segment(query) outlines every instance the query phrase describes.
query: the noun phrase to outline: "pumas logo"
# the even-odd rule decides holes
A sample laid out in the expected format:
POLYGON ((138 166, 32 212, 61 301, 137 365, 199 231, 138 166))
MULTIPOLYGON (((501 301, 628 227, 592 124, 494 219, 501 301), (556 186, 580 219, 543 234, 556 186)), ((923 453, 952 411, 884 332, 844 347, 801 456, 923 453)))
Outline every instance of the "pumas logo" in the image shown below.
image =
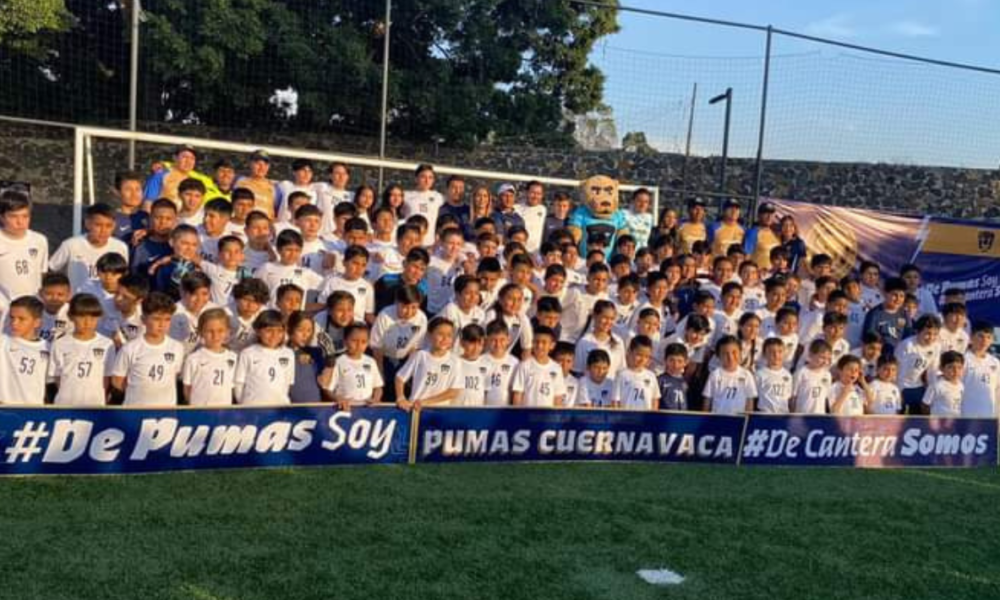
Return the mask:
POLYGON ((34 258, 38 257, 38 249, 36 248, 30 248, 29 247, 28 252, 29 257, 34 258))
POLYGON ((176 354, 168 352, 163 355, 164 361, 168 363, 173 363, 176 354))
POLYGON ((362 365, 362 369, 367 372, 370 372, 371 370, 371 365, 367 364, 363 364, 365 365, 362 365))
POLYGON ((448 365, 441 365, 441 371, 442 373, 446 373, 450 372, 450 366, 448 365))
POLYGON ((94 357, 99 359, 103 357, 106 351, 102 348, 93 348, 92 351, 94 357))
POLYGON ((504 364, 502 365, 501 366, 501 371, 506 373, 510 371, 511 367, 509 364, 504 364))
POLYGON ((551 379, 555 379, 557 375, 557 372, 555 371, 551 371, 550 370, 549 375, 551 379))
POLYGON ((227 359, 226 361, 227 367, 232 368, 234 368, 235 367, 236 361, 232 359, 227 359))
POLYGON ((279 358, 279 365, 282 367, 287 367, 289 364, 289 359, 286 357, 283 357, 279 358))
POLYGON ((985 253, 991 251, 994 245, 995 239, 995 232, 990 231, 980 230, 977 237, 978 243, 978 248, 980 252, 985 253))

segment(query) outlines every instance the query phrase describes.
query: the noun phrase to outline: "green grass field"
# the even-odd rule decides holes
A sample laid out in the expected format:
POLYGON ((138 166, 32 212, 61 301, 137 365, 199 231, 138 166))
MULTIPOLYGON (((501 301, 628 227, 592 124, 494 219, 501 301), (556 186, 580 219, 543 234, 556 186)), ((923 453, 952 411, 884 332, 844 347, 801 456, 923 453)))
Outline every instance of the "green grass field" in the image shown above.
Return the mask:
POLYGON ((0 596, 7 598, 184 599, 587 598, 1000 598, 1000 471, 956 471, 765 470, 651 465, 465 465, 449 466, 330 468, 110 477, 0 479, 0 596), (688 579, 668 588, 651 586, 634 575, 638 568, 670 567, 688 579))

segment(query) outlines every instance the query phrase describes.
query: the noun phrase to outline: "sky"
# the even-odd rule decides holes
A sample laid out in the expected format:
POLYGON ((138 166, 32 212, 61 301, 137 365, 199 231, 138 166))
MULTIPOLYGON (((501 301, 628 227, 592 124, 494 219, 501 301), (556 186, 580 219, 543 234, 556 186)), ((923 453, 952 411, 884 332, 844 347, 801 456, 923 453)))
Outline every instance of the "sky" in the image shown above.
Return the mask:
MULTIPOLYGON (((773 37, 764 144, 765 158, 960 166, 996 169, 1000 163, 1000 75, 945 68, 777 35, 773 37)), ((612 107, 619 137, 630 131, 644 131, 654 148, 683 153, 694 84, 698 86, 694 112, 693 154, 714 155, 721 154, 724 104, 708 106, 708 98, 733 87, 730 156, 754 157, 759 127, 765 40, 763 33, 622 11, 618 14, 621 31, 598 42, 590 58, 606 74, 605 102, 612 107)), ((778 0, 716 0, 697 2, 677 0, 620 0, 626 6, 776 27, 849 43, 944 60, 1000 69, 1000 0, 840 0, 833 2, 778 0)))

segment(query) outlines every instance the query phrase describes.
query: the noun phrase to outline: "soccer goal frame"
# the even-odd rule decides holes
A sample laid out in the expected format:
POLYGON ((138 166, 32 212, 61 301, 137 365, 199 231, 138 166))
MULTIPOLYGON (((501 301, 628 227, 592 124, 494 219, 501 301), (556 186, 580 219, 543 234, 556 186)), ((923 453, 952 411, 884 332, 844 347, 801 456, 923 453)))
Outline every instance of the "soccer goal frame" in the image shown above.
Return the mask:
MULTIPOLYGON (((199 148, 222 150, 249 155, 257 150, 264 150, 273 156, 308 159, 323 162, 342 162, 349 165, 406 171, 414 171, 419 163, 415 162, 359 155, 264 144, 251 144, 210 139, 85 126, 76 126, 74 130, 73 219, 74 236, 81 233, 86 190, 86 203, 93 206, 97 197, 94 180, 93 139, 110 139, 131 142, 142 142, 177 146, 190 145, 199 148)), ((429 160, 434 166, 435 172, 447 175, 458 175, 469 178, 517 182, 538 181, 546 185, 578 187, 580 180, 529 174, 466 168, 442 164, 429 160)), ((644 187, 652 194, 653 215, 659 215, 660 187, 655 185, 628 184, 623 182, 619 186, 620 192, 631 192, 644 187)))

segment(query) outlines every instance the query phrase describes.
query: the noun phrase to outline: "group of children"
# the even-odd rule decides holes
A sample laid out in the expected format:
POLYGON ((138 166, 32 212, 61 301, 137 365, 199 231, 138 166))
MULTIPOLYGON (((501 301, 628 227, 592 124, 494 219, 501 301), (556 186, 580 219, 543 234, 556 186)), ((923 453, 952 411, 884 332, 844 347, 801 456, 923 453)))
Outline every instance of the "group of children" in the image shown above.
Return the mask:
POLYGON ((309 161, 296 161, 291 181, 267 180, 270 159, 262 152, 251 157, 251 175, 222 187, 194 171, 196 151, 185 146, 148 181, 131 171, 116 176, 117 209, 100 203, 85 210, 85 234, 64 241, 50 258, 46 238, 30 230, 30 201, 22 192, 6 191, 0 198, 0 304, 6 331, 0 338, 0 403, 78 406, 212 406, 334 402, 345 408, 388 401, 408 410, 426 405, 567 407, 856 415, 902 413, 994 417, 1000 385, 1000 362, 990 354, 994 329, 987 323, 968 323, 961 290, 945 290, 941 310, 920 284, 919 269, 907 264, 900 277, 883 279, 877 264, 865 262, 854 274, 834 279, 832 258, 816 253, 792 272, 787 248, 774 244, 763 270, 743 247, 744 231, 735 222, 707 228, 693 242, 687 228, 683 244, 653 227, 649 192, 634 192, 622 232, 608 239, 580 239, 570 226, 570 197, 557 193, 546 206, 544 186, 531 181, 519 203, 515 186, 476 187, 467 201, 463 178, 449 177, 444 195, 436 191, 433 167, 420 165, 411 191, 392 184, 380 196, 365 184, 349 192, 346 165, 332 165, 330 182, 314 182, 309 161))

